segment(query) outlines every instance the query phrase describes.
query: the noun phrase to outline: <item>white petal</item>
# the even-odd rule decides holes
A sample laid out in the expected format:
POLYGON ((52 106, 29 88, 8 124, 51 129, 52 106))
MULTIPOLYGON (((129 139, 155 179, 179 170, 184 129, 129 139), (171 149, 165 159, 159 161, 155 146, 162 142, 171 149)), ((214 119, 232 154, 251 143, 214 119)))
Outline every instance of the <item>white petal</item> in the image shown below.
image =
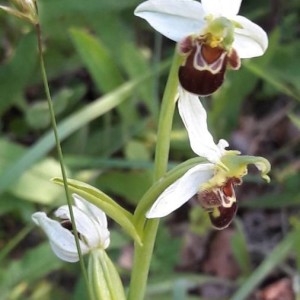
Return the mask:
MULTIPOLYGON (((92 219, 84 212, 78 208, 74 206, 72 207, 75 220, 77 230, 83 238, 82 238, 87 244, 89 248, 94 248, 98 246, 100 242, 99 242, 101 238, 100 239, 99 233, 97 227, 97 223, 92 219)), ((70 216, 69 209, 67 205, 66 205, 59 207, 55 212, 55 216, 60 218, 62 219, 66 219, 70 220, 70 216)))
POLYGON ((237 16, 232 19, 239 23, 243 28, 235 28, 235 36, 234 40, 233 47, 237 52, 240 58, 248 58, 255 57, 263 55, 266 50, 268 46, 268 37, 265 31, 259 26, 248 19, 241 16, 237 16))
POLYGON ((110 233, 108 229, 107 228, 107 221, 106 214, 99 208, 93 204, 76 194, 73 194, 74 201, 76 206, 87 214, 90 218, 96 222, 96 223, 93 227, 97 232, 98 233, 94 235, 98 237, 97 238, 93 243, 94 248, 95 247, 99 247, 98 246, 104 249, 105 249, 109 246, 110 242, 110 233))
POLYGON ((80 196, 76 194, 72 194, 74 201, 76 206, 83 211, 97 222, 101 225, 100 226, 107 228, 107 221, 106 214, 99 208, 93 204, 89 202, 80 196))
POLYGON ((208 130, 207 125, 207 116, 206 112, 199 99, 196 95, 190 93, 180 88, 179 91, 179 97, 178 106, 180 115, 185 126, 188 132, 190 142, 192 150, 198 155, 207 158, 210 162, 215 163, 219 161, 221 157, 224 153, 224 146, 228 146, 228 143, 224 140, 217 145, 215 144, 212 136, 208 130))
MULTIPOLYGON (((36 212, 32 216, 33 221, 44 230, 48 238, 49 238, 50 244, 55 254, 61 259, 65 261, 72 262, 77 262, 79 259, 76 246, 75 241, 74 235, 68 230, 62 227, 60 223, 49 218, 48 218, 46 214, 42 212, 36 212)), ((89 251, 85 244, 80 241, 80 245, 82 253, 85 254, 89 251)))
POLYGON ((150 0, 142 3, 136 8, 134 13, 135 15, 144 19, 156 30, 170 39, 178 42, 188 35, 200 32, 205 23, 204 16, 204 12, 200 3, 196 1, 188 0, 150 0))
POLYGON ((181 206, 197 193, 199 189, 201 184, 206 182, 213 176, 214 170, 214 165, 209 163, 204 163, 196 166, 187 171, 182 177, 177 180, 166 189, 158 198, 147 213, 146 216, 148 218, 158 218, 163 217, 169 214, 181 206))
POLYGON ((216 17, 223 16, 229 18, 230 18, 236 15, 239 11, 242 0, 202 0, 201 2, 203 6, 203 8, 206 14, 211 14, 216 17))
POLYGON ((220 148, 222 152, 223 155, 225 151, 224 149, 228 147, 229 147, 229 143, 225 140, 224 139, 220 139, 217 146, 218 146, 219 150, 220 148))

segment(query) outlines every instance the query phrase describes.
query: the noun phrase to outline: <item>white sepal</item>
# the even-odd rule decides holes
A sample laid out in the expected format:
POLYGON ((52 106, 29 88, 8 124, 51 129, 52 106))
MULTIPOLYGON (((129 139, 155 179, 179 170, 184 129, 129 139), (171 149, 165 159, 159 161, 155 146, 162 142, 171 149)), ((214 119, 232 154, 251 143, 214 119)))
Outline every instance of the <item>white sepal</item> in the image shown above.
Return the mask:
POLYGON ((207 114, 201 102, 197 96, 186 91, 180 88, 179 93, 179 97, 178 106, 180 115, 188 132, 191 147, 194 152, 198 155, 207 158, 210 162, 215 163, 219 162, 220 159, 224 153, 225 149, 228 145, 227 141, 222 140, 216 145, 211 134, 208 129, 207 124, 207 114))
POLYGON ((240 58, 248 58, 255 57, 263 55, 266 50, 268 46, 268 37, 265 31, 259 26, 248 19, 242 16, 237 16, 232 19, 239 24, 243 28, 235 28, 235 38, 233 43, 233 47, 237 52, 240 58))
MULTIPOLYGON (((47 217, 47 215, 43 212, 37 212, 32 215, 33 221, 39 226, 43 229, 49 239, 51 247, 54 253, 61 259, 68 262, 77 262, 79 259, 76 246, 75 241, 74 235, 69 230, 65 228, 58 222, 47 217)), ((79 241, 82 253, 85 254, 90 250, 82 241, 79 241)))
POLYGON ((188 170, 182 177, 177 180, 166 189, 158 198, 146 214, 146 218, 158 218, 163 217, 169 214, 181 206, 189 200, 193 196, 198 192, 199 188, 202 184, 206 182, 213 176, 214 170, 214 165, 209 163, 204 163, 196 166, 188 170))
POLYGON ((198 33, 205 24, 203 7, 199 2, 190 0, 149 0, 142 3, 135 9, 134 13, 135 15, 144 19, 156 30, 168 38, 177 42, 181 40, 185 37, 196 32, 198 33))

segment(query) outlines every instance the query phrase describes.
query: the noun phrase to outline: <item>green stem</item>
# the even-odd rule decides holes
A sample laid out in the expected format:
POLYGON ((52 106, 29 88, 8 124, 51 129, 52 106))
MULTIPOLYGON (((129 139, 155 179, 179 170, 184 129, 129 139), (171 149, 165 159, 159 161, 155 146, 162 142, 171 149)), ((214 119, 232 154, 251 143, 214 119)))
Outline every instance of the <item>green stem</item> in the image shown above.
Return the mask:
POLYGON ((43 54, 42 37, 40 24, 38 22, 35 26, 37 35, 38 47, 40 65, 43 83, 48 104, 48 107, 50 115, 51 123, 54 135, 58 157, 59 159, 66 197, 70 213, 70 217, 72 224, 72 228, 74 232, 76 246, 78 253, 81 267, 84 278, 88 291, 90 300, 92 299, 92 295, 89 287, 87 273, 84 263, 79 242, 78 232, 76 228, 76 225, 72 207, 72 202, 70 196, 69 189, 67 183, 67 179, 66 172, 63 159, 63 155, 58 134, 56 120, 48 82, 45 66, 43 54))
MULTIPOLYGON (((178 69, 182 61, 182 57, 175 53, 162 101, 158 127, 156 151, 155 154, 154 182, 155 182, 165 174, 167 170, 170 144, 170 137, 178 90, 178 69)), ((143 237, 143 245, 135 244, 135 253, 128 298, 130 300, 143 300, 145 295, 146 287, 150 264, 159 223, 159 219, 154 219, 152 220, 147 220, 144 230, 143 237)))
POLYGON ((163 97, 162 102, 159 120, 157 137, 157 141, 155 155, 154 178, 154 182, 161 178, 165 174, 167 170, 169 156, 170 140, 174 112, 177 99, 179 82, 178 81, 178 71, 179 67, 183 60, 184 59, 175 52, 170 72, 163 97))

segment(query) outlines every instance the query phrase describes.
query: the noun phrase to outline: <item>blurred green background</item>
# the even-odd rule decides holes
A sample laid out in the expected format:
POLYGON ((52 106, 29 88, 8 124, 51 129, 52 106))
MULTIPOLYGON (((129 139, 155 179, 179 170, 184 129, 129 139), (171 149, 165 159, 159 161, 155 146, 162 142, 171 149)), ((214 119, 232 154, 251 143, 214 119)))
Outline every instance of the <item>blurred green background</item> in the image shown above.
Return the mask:
MULTIPOLYGON (((234 224, 221 233, 212 230, 202 210, 193 201, 162 221, 158 236, 149 281, 148 298, 163 299, 264 299, 267 288, 285 280, 288 291, 294 292, 299 285, 300 251, 299 229, 300 179, 300 105, 300 29, 299 24, 300 2, 295 0, 249 1, 244 0, 240 13, 261 25, 268 32, 270 44, 265 56, 243 62, 240 71, 228 71, 224 85, 217 93, 203 101, 207 109, 210 127, 216 139, 226 138, 233 149, 239 149, 244 154, 265 156, 272 163, 271 184, 264 184, 251 170, 237 193, 240 208, 234 224), (228 273, 220 270, 237 270, 228 273)), ((133 16, 133 10, 141 2, 136 0, 40 0, 39 5, 46 65, 68 176, 94 185, 113 197, 123 206, 132 211, 143 194, 151 184, 159 105, 175 44, 154 32, 146 22, 133 16)), ((53 255, 44 234, 31 222, 31 214, 39 209, 50 213, 65 201, 63 190, 49 181, 60 173, 38 61, 36 37, 32 26, 0 11, 0 132, 0 299, 82 299, 86 298, 78 264, 64 264, 53 255)), ((115 260, 126 286, 129 280, 132 257, 132 243, 119 227, 110 222, 112 235, 109 253, 115 260)), ((176 113, 173 128, 169 168, 195 155, 190 149, 186 133, 176 113)))

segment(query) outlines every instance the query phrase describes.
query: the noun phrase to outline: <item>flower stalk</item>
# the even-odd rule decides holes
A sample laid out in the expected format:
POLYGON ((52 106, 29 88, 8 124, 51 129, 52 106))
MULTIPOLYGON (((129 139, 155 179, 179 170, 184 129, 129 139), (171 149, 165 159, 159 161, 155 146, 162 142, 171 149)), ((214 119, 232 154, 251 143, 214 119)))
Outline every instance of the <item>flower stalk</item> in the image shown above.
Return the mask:
POLYGON ((64 165, 64 160, 57 129, 57 125, 50 91, 48 81, 45 65, 43 53, 43 47, 41 27, 39 21, 38 12, 38 8, 35 1, 34 3, 35 11, 35 20, 34 25, 37 37, 38 50, 39 60, 41 72, 45 93, 47 100, 50 117, 52 127, 55 140, 56 148, 61 170, 67 202, 70 214, 70 219, 72 224, 72 228, 74 232, 74 237, 80 263, 82 274, 88 290, 89 298, 92 300, 94 300, 89 286, 86 268, 83 259, 79 241, 79 237, 75 221, 70 194, 68 186, 67 181, 66 169, 64 165))
MULTIPOLYGON (((64 188, 70 215, 76 246, 78 252, 80 263, 81 268, 86 285, 88 289, 89 298, 92 299, 92 295, 88 281, 87 272, 84 263, 80 246, 78 232, 76 227, 75 220, 72 207, 72 202, 70 196, 67 180, 66 170, 64 164, 62 149, 60 143, 54 109, 48 82, 43 53, 42 37, 40 24, 37 20, 35 27, 37 37, 38 49, 39 60, 42 78, 49 111, 51 122, 52 127, 55 140, 57 153, 60 165, 63 180, 64 184, 64 188)), ((38 19, 38 10, 36 5, 36 13, 38 19)))
MULTIPOLYGON (((167 171, 170 144, 171 128, 172 130, 173 117, 178 96, 178 78, 177 74, 179 66, 182 62, 182 57, 175 53, 162 101, 158 126, 157 141, 155 155, 154 177, 152 181, 157 182, 167 171)), ((153 220, 147 220, 143 232, 142 245, 135 243, 134 262, 132 271, 128 299, 131 300, 143 300, 145 295, 147 281, 151 259, 159 223, 158 218, 153 220)))

